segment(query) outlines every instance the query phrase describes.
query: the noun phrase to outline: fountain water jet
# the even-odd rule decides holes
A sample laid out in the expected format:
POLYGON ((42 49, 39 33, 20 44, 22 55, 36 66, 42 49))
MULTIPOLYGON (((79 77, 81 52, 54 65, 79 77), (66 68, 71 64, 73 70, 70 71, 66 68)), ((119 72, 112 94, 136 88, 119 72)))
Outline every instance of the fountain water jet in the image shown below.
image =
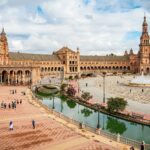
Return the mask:
POLYGON ((142 74, 134 79, 129 83, 129 85, 134 86, 146 86, 150 87, 150 76, 148 75, 144 75, 143 71, 142 74))

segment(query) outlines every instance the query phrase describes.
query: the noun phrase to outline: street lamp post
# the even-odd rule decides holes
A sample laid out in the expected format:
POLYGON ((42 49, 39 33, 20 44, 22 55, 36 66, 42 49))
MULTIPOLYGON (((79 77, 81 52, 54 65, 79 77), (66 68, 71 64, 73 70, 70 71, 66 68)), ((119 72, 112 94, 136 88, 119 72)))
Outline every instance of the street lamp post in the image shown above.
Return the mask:
POLYGON ((105 103, 105 77, 106 73, 104 71, 103 76, 103 103, 105 103))
POLYGON ((54 95, 52 95, 53 100, 53 104, 52 109, 55 109, 54 102, 54 95))
POLYGON ((100 116, 100 112, 98 110, 98 120, 97 129, 100 129, 100 121, 99 123, 100 116))
POLYGON ((80 75, 78 73, 77 80, 78 91, 78 95, 80 95, 80 88, 79 81, 80 75))
POLYGON ((60 71, 61 77, 61 85, 63 83, 64 77, 64 68, 62 67, 60 71))

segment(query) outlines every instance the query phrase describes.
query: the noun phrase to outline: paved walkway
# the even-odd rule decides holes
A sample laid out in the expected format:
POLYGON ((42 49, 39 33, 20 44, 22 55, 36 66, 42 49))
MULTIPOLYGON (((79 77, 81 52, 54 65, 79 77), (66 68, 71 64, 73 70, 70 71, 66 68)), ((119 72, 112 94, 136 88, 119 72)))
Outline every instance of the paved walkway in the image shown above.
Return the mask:
MULTIPOLYGON (((124 84, 128 84, 133 78, 133 76, 122 76, 124 77, 116 76, 107 76, 105 80, 106 90, 105 94, 106 98, 106 102, 108 97, 120 97, 125 98, 128 102, 127 110, 137 112, 148 114, 147 115, 149 114, 148 118, 150 118, 150 88, 148 87, 143 88, 141 87, 133 87, 122 85, 124 84), (142 89, 144 89, 143 93, 142 90, 142 89), (130 91, 131 89, 131 93, 130 91)), ((96 76, 98 77, 94 77, 82 79, 79 80, 80 90, 90 92, 93 97, 94 100, 98 103, 102 103, 103 101, 103 78, 100 76, 96 76), (86 82, 89 85, 87 86, 86 87, 86 82)))
POLYGON ((22 99, 22 104, 17 104, 17 109, 5 109, 1 108, 0 111, 0 150, 127 150, 129 147, 109 140, 105 138, 98 136, 86 131, 83 132, 76 127, 70 124, 68 124, 64 121, 56 117, 51 114, 47 114, 46 111, 33 101, 29 101, 27 96, 22 95, 21 92, 28 89, 24 87, 8 87, 0 86, 0 102, 3 101, 7 103, 7 104, 14 100, 18 100, 22 99), (9 130, 9 121, 13 121, 14 125, 14 130, 12 131, 9 130), (33 130, 31 122, 33 118, 36 123, 36 128, 33 130), (10 94, 10 89, 16 89, 18 94, 10 94))

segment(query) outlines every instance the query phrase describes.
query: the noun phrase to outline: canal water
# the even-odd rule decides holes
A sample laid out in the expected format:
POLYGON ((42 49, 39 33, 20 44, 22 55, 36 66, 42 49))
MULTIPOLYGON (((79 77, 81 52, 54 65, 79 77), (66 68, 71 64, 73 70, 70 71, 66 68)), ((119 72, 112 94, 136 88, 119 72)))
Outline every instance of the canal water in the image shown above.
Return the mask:
POLYGON ((54 108, 56 110, 55 111, 63 113, 66 116, 70 117, 70 118, 85 124, 91 127, 97 128, 98 125, 103 130, 104 130, 114 134, 118 134, 118 133, 123 136, 134 140, 141 141, 145 141, 146 144, 150 144, 150 127, 143 125, 127 121, 101 113, 98 112, 86 107, 79 104, 63 96, 57 96, 41 97, 40 95, 40 99, 42 103, 46 105, 50 108, 54 108))

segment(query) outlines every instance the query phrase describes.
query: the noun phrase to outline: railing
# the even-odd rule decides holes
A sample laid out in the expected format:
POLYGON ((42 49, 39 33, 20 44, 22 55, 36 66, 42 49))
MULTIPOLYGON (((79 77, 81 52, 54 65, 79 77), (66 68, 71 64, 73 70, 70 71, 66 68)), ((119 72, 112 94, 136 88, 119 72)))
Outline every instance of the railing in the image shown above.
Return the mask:
POLYGON ((140 144, 142 143, 131 139, 129 139, 125 137, 121 136, 120 138, 120 142, 128 145, 134 145, 135 147, 140 148, 140 144))
POLYGON ((101 135, 115 141, 117 141, 117 135, 115 134, 113 134, 109 132, 102 130, 100 131, 100 135, 101 135))
MULTIPOLYGON (((54 109, 50 108, 42 103, 36 96, 32 94, 32 98, 35 100, 37 100, 35 101, 47 110, 45 111, 47 111, 64 120, 67 122, 75 125, 93 133, 98 134, 102 136, 118 142, 124 143, 124 144, 133 146, 139 149, 141 144, 141 142, 130 139, 119 135, 113 134, 109 132, 103 130, 99 130, 99 131, 96 129, 85 124, 83 124, 80 122, 70 118, 61 113, 55 111, 54 109)), ((150 144, 145 144, 145 150, 150 150, 150 144)))

